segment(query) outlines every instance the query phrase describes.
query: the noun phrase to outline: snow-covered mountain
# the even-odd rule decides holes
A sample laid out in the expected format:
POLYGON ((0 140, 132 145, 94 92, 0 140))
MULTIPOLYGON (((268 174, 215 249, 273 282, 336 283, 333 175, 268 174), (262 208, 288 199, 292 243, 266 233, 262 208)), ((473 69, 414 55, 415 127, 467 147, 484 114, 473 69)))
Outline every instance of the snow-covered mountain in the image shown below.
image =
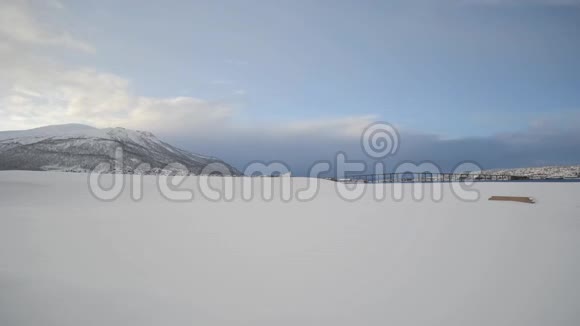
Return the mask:
POLYGON ((98 129, 90 126, 78 124, 69 124, 43 127, 29 130, 0 132, 0 170, 49 170, 79 172, 86 172, 94 169, 102 163, 108 163, 110 167, 109 171, 116 172, 146 174, 165 174, 180 167, 182 172, 186 169, 191 174, 201 174, 203 168, 212 163, 222 163, 211 165, 218 171, 226 174, 239 175, 239 171, 219 159, 195 154, 179 149, 159 140, 156 136, 149 132, 128 130, 123 128, 114 128, 98 129), (118 148, 122 148, 123 156, 122 167, 115 169, 115 153, 118 148))
POLYGON ((487 170, 482 172, 483 174, 492 175, 494 174, 499 175, 506 175, 521 176, 534 177, 557 178, 576 178, 580 177, 580 165, 574 165, 572 166, 553 166, 537 167, 523 168, 505 169, 501 169, 487 170))

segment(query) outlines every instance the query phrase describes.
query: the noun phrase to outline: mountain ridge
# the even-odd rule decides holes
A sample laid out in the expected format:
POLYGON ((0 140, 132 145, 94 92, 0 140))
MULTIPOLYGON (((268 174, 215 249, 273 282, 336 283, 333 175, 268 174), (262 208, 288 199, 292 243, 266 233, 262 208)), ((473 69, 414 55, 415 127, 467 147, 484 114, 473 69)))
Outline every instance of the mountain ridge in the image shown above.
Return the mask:
POLYGON ((169 174, 174 172, 182 174, 220 173, 230 175, 242 175, 237 169, 217 158, 194 153, 175 147, 160 140, 152 132, 126 129, 121 127, 100 129, 90 126, 79 124, 65 124, 48 126, 26 130, 6 131, 0 132, 0 170, 23 170, 81 172, 88 172, 93 170, 104 163, 110 167, 100 172, 120 172, 130 174, 169 174), (118 148, 122 149, 123 156, 121 169, 115 166, 115 155, 118 148), (203 170, 208 166, 214 168, 207 171, 203 170))

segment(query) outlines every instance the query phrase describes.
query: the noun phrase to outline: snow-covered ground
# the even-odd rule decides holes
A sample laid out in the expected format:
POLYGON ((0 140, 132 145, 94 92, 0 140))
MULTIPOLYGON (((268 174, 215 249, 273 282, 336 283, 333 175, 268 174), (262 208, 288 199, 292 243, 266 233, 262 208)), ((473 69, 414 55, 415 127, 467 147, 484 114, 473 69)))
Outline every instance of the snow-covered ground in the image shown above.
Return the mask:
MULTIPOLYGON (((160 196, 153 176, 145 176, 144 197, 139 203, 130 200, 127 189, 117 201, 101 202, 90 196, 86 175, 61 173, 0 171, 0 325, 108 325, 270 325, 497 325, 580 325, 580 183, 475 183, 482 199, 465 203, 452 195, 446 183, 441 203, 426 199, 416 203, 408 193, 402 201, 374 201, 371 194, 351 203, 338 198, 334 182, 323 181, 317 197, 307 202, 255 199, 247 202, 239 198, 229 202, 213 202, 196 193, 192 202, 173 203, 160 196), (487 201, 490 195, 533 196, 537 204, 487 201)), ((296 190, 309 180, 293 178, 296 190)), ((193 188, 198 177, 190 177, 184 186, 193 188)), ((366 190, 386 186, 389 194, 392 185, 368 185, 366 190)))

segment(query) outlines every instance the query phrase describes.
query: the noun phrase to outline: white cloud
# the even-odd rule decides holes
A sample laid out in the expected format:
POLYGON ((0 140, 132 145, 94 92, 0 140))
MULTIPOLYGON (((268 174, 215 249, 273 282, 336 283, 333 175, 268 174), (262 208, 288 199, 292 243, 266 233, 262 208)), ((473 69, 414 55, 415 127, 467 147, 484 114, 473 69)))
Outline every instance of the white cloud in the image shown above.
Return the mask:
MULTIPOLYGON (((372 121, 373 117, 368 116, 306 120, 293 122, 279 121, 244 124, 235 118, 244 114, 225 102, 219 102, 184 96, 172 97, 153 97, 141 95, 134 91, 130 80, 122 76, 88 67, 71 66, 52 58, 39 56, 35 50, 48 45, 60 46, 65 49, 90 51, 92 46, 69 36, 67 32, 38 21, 33 17, 34 9, 21 0, 0 3, 0 93, 0 130, 25 129, 54 124, 73 123, 82 123, 100 127, 122 127, 152 131, 164 135, 195 139, 213 137, 227 141, 256 136, 261 138, 278 139, 301 137, 343 138, 356 139, 364 127, 372 121)), ((230 80, 217 80, 212 83, 218 85, 235 84, 230 80)), ((244 88, 231 91, 236 95, 246 95, 244 88)), ((245 65, 246 61, 228 60, 230 64, 245 65)), ((61 8, 56 1, 49 6, 61 8)))
POLYGON ((64 123, 85 123, 100 127, 122 126, 136 129, 169 130, 178 131, 186 122, 189 127, 205 128, 228 119, 232 116, 233 110, 222 104, 189 97, 157 98, 135 95, 128 80, 113 74, 100 72, 90 68, 70 68, 56 64, 46 64, 42 61, 35 61, 34 64, 20 65, 12 69, 11 80, 3 80, 4 83, 10 84, 10 88, 2 94, 0 110, 1 129, 16 129, 36 127, 42 125, 64 123))
MULTIPOLYGON (((61 31, 46 22, 40 22, 33 16, 36 9, 27 2, 10 0, 0 2, 0 85, 0 129, 23 129, 52 124, 71 123, 84 123, 100 127, 122 126, 138 129, 170 130, 179 131, 179 127, 186 123, 199 129, 207 128, 230 117, 234 111, 224 105, 189 97, 155 98, 137 95, 132 91, 130 81, 120 76, 86 67, 75 67, 63 64, 51 58, 38 56, 36 49, 46 46, 58 46, 68 49, 80 50, 89 52, 94 49, 91 45, 73 38, 65 31, 61 31)), ((59 1, 53 1, 49 5, 58 9, 63 7, 59 1)))
MULTIPOLYGON (((129 80, 118 75, 84 67, 72 67, 47 58, 24 54, 18 47, 8 47, 0 50, 0 70, 4 71, 0 76, 0 129, 24 129, 53 124, 72 123, 84 123, 99 127, 111 127, 120 126, 135 129, 147 130, 176 136, 201 137, 208 133, 224 132, 231 135, 252 133, 258 130, 263 134, 279 137, 287 135, 291 136, 301 134, 334 136, 358 136, 363 127, 371 121, 372 117, 364 116, 292 122, 278 121, 260 124, 253 123, 249 126, 236 122, 236 115, 244 114, 227 103, 211 101, 190 97, 170 97, 164 98, 143 96, 135 93, 129 80)), ((236 94, 244 94, 246 90, 239 89, 236 94)))
MULTIPOLYGON (((3 0, 0 4, 0 43, 14 42, 22 44, 50 46, 58 46, 82 51, 90 53, 96 52, 94 48, 91 44, 73 37, 68 32, 56 32, 49 24, 41 24, 35 17, 32 9, 26 1, 16 0, 3 0)), ((60 2, 52 2, 53 6, 60 2)))

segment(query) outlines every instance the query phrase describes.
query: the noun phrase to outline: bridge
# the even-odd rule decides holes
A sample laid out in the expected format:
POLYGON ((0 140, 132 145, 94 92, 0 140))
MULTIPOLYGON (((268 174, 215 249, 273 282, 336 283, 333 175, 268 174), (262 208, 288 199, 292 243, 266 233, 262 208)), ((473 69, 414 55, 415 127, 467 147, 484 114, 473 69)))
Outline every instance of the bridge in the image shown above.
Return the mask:
POLYGON ((430 182, 447 182, 470 181, 517 181, 540 180, 558 180, 553 178, 549 178, 545 175, 533 175, 523 176, 503 174, 448 173, 414 172, 406 172, 402 173, 369 174, 359 175, 350 175, 340 179, 333 179, 334 181, 350 183, 389 183, 412 182, 421 182, 425 183, 430 182))

